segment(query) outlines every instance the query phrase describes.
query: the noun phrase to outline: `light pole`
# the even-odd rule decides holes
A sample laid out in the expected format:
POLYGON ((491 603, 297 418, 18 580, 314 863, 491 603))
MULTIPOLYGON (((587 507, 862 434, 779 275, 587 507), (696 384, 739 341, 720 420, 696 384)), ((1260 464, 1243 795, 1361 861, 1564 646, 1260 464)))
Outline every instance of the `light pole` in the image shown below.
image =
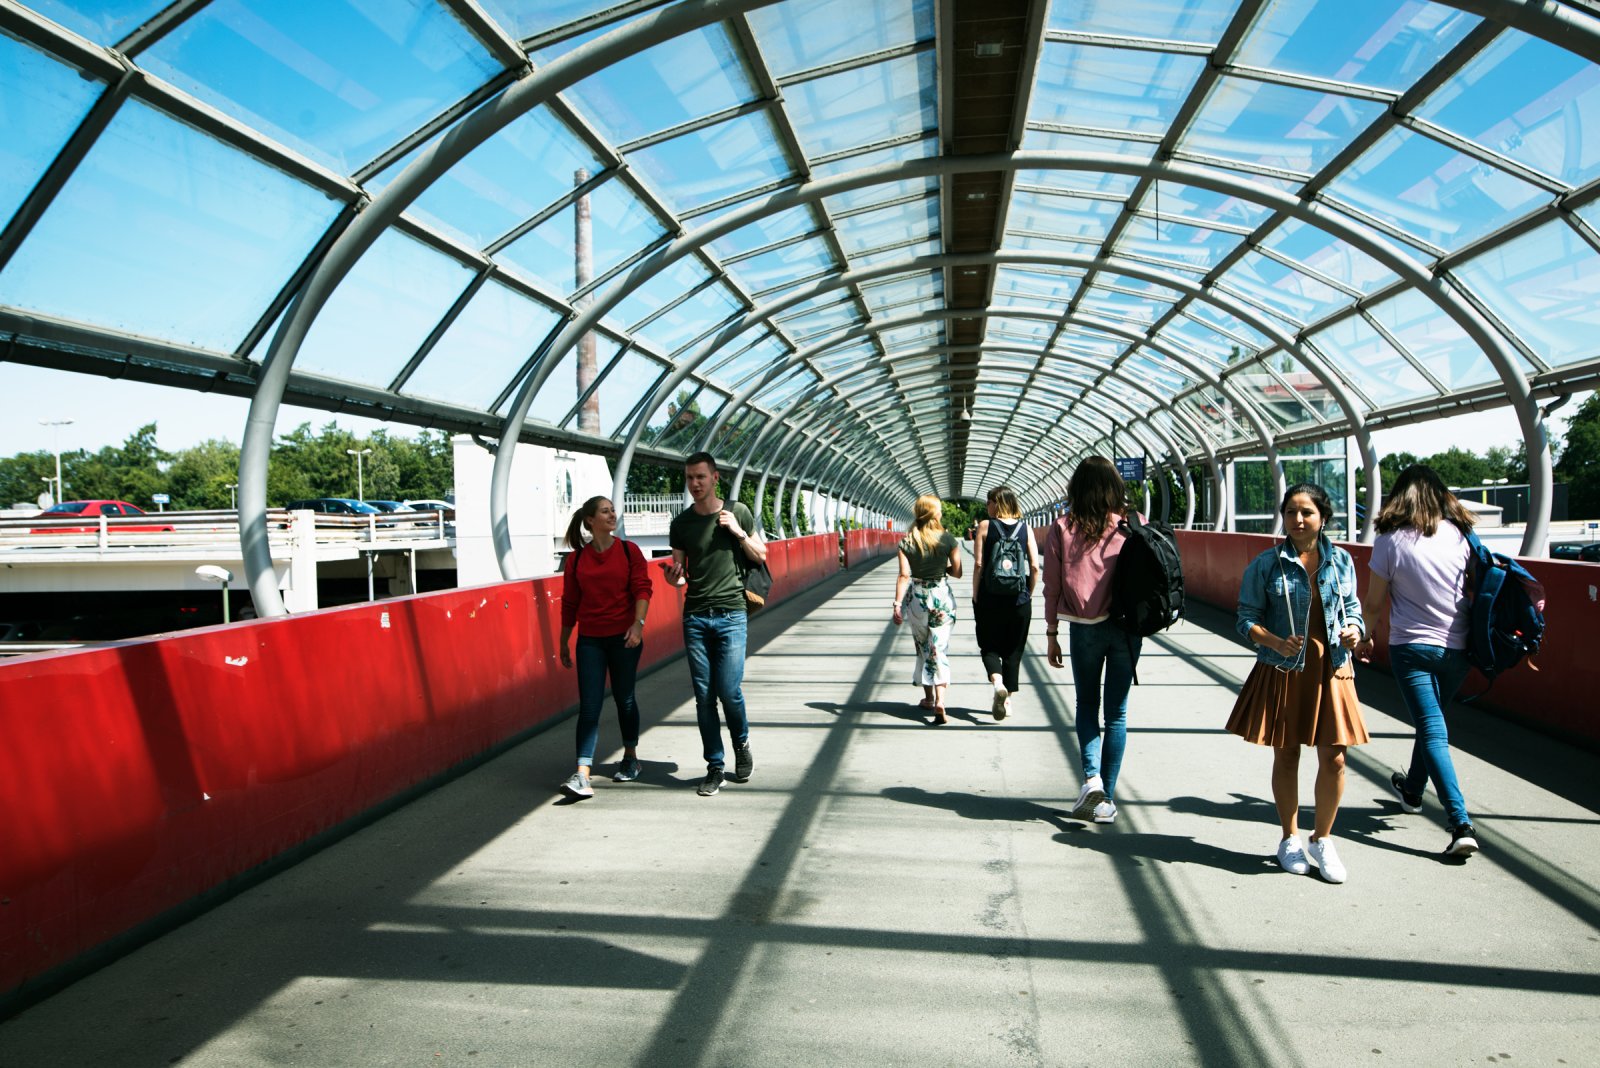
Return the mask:
POLYGON ((55 428, 53 439, 53 448, 55 463, 55 483, 56 503, 59 503, 64 495, 64 487, 62 481, 61 462, 59 444, 59 427, 75 423, 73 419, 52 420, 38 419, 40 426, 47 426, 55 428))
POLYGON ((344 450, 349 454, 355 456, 356 460, 358 477, 358 489, 357 500, 364 499, 364 487, 362 471, 362 456, 370 454, 373 450, 369 448, 357 450, 353 449, 344 450))
POLYGON ((230 510, 237 510, 236 493, 239 483, 226 484, 230 492, 230 510))

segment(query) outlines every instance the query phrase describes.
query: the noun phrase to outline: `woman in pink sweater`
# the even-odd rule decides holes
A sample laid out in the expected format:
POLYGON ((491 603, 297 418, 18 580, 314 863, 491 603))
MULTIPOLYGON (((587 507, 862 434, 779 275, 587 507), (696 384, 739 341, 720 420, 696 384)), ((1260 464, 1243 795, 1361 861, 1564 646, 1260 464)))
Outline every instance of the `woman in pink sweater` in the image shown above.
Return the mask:
POLYGON ((1048 662, 1056 669, 1064 666, 1057 632, 1061 618, 1069 622, 1069 645, 1076 696, 1076 726, 1085 780, 1072 809, 1073 817, 1110 825, 1117 818, 1114 791, 1125 749, 1127 700, 1142 639, 1114 625, 1109 618, 1112 574, 1126 536, 1118 526, 1127 513, 1126 487, 1113 462, 1097 455, 1080 462, 1067 489, 1068 515, 1055 520, 1044 541, 1044 591, 1048 662), (1104 686, 1104 729, 1102 737, 1102 678, 1104 686))
POLYGON ((573 551, 567 558, 564 574, 560 655, 562 666, 572 669, 573 659, 569 646, 573 629, 578 631, 576 658, 580 697, 577 731, 577 769, 560 790, 576 801, 594 796, 590 780, 608 674, 618 713, 625 750, 623 760, 612 779, 621 783, 639 778, 640 770, 637 749, 640 731, 640 718, 634 691, 652 585, 642 551, 634 544, 614 536, 619 522, 612 501, 599 495, 588 500, 574 513, 565 538, 573 551))

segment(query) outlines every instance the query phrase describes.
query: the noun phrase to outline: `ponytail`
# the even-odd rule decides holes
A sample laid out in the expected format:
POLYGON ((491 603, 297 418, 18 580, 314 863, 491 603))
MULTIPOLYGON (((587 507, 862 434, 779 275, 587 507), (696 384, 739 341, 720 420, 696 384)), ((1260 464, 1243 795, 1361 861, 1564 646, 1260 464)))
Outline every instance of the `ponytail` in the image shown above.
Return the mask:
POLYGON ((604 496, 594 496, 585 501, 572 515, 565 536, 565 540, 572 550, 577 551, 582 549, 585 543, 584 532, 587 527, 587 520, 592 519, 601 503, 610 500, 604 496))

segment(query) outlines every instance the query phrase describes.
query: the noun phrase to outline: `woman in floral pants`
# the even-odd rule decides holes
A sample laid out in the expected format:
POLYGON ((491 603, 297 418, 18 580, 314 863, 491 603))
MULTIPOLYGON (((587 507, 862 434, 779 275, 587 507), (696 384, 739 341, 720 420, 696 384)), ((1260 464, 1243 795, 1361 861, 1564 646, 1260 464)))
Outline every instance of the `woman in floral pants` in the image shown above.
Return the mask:
POLYGON ((961 553, 958 541, 942 527, 942 501, 936 495, 926 494, 916 500, 912 528, 898 546, 899 571, 893 607, 894 623, 910 622, 918 660, 913 672, 913 684, 921 685, 925 692, 919 707, 933 711, 933 724, 946 724, 945 692, 950 680, 948 648, 956 617, 956 600, 948 578, 962 575, 961 553))

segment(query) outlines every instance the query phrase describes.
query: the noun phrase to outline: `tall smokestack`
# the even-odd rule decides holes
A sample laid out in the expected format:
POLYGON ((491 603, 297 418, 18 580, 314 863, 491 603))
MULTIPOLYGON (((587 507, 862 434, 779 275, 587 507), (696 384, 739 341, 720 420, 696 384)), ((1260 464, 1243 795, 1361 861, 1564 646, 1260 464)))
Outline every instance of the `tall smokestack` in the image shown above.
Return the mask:
MULTIPOLYGON (((592 251, 592 228, 589 195, 585 193, 577 198, 575 206, 575 276, 577 288, 581 290, 592 281, 593 273, 592 251)), ((595 380, 598 374, 596 344, 593 332, 584 335, 579 341, 576 374, 577 393, 581 396, 595 380)), ((578 414, 578 427, 579 431, 601 434, 599 401, 597 393, 585 401, 578 414)), ((575 186, 581 186, 591 177, 586 169, 579 168, 574 175, 575 186)), ((586 295, 575 302, 575 310, 580 314, 591 302, 591 298, 586 295)))

